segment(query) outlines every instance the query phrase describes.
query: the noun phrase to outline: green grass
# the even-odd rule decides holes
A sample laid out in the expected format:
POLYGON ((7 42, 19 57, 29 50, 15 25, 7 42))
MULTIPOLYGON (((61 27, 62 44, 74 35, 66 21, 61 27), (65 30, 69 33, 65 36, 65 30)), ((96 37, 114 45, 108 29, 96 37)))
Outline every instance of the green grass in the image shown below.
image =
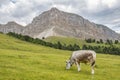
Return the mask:
POLYGON ((55 49, 49 48, 51 47, 46 47, 29 43, 10 37, 6 35, 0 34, 0 80, 120 80, 120 68, 119 70, 120 64, 120 56, 110 55, 101 54, 97 54, 97 62, 94 75, 91 75, 91 70, 89 65, 82 64, 81 67, 81 72, 77 72, 77 69, 75 65, 69 70, 66 70, 65 67, 65 63, 66 59, 68 59, 71 54, 71 51, 67 51, 55 49))
POLYGON ((51 37, 45 38, 45 41, 49 42, 56 43, 59 41, 63 44, 70 45, 68 44, 72 44, 72 45, 76 43, 80 45, 82 45, 86 43, 86 42, 77 38, 64 37, 60 37, 52 36, 51 37))
MULTIPOLYGON (((62 43, 63 44, 67 44, 65 45, 73 44, 71 45, 78 44, 81 48, 84 44, 88 45, 95 46, 108 46, 110 45, 106 45, 104 42, 104 44, 90 43, 86 43, 86 41, 84 40, 82 40, 78 38, 64 37, 60 37, 53 36, 49 37, 43 40, 47 42, 57 43, 58 41, 62 43)), ((114 46, 120 47, 120 43, 118 44, 114 44, 114 46)))

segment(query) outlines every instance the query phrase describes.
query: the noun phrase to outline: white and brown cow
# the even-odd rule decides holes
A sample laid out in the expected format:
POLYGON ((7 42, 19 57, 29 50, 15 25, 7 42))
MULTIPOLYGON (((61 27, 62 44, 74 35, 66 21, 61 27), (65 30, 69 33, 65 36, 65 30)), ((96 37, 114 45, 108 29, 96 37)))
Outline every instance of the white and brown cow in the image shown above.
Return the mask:
POLYGON ((66 69, 70 69, 71 66, 75 63, 77 65, 78 69, 78 71, 82 70, 80 68, 80 63, 90 63, 91 65, 92 70, 91 73, 94 74, 94 69, 96 57, 96 52, 95 52, 91 50, 81 50, 77 51, 74 51, 69 59, 69 60, 66 61, 66 69))

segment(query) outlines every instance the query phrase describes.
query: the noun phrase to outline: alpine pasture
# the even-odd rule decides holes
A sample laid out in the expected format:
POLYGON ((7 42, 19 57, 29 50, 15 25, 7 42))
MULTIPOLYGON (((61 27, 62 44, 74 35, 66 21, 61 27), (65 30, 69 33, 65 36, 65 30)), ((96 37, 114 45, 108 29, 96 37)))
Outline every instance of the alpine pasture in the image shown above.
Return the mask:
POLYGON ((102 54, 98 54, 97 52, 97 57, 95 69, 95 73, 93 76, 90 72, 90 65, 82 64, 80 72, 77 72, 77 68, 76 65, 72 66, 73 67, 69 70, 66 70, 65 68, 66 64, 65 62, 70 56, 72 52, 71 51, 55 49, 52 48, 39 45, 37 45, 22 41, 6 35, 2 34, 0 34, 0 80, 120 80, 120 68, 119 70, 120 64, 120 56, 114 55, 102 54))

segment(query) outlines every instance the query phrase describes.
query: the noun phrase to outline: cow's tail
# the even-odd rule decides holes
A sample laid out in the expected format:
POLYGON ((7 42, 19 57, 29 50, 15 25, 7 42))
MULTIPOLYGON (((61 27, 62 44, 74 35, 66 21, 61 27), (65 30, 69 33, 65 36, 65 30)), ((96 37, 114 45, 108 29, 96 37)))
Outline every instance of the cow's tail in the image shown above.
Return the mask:
POLYGON ((96 61, 96 52, 93 52, 93 60, 91 64, 91 66, 94 66, 96 61))

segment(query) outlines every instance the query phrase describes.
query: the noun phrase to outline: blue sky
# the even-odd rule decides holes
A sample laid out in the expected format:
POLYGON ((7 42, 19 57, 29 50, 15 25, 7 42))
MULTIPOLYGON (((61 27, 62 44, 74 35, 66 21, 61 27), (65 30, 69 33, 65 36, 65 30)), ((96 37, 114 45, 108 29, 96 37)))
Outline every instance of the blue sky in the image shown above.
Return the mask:
POLYGON ((9 21, 15 21, 20 24, 22 25, 26 25, 30 23, 31 23, 32 19, 36 16, 40 14, 44 11, 48 10, 53 7, 55 7, 66 12, 68 12, 75 13, 91 21, 99 24, 103 24, 107 26, 117 32, 120 33, 120 4, 119 6, 120 0, 0 0, 0 24, 5 24, 9 21))

